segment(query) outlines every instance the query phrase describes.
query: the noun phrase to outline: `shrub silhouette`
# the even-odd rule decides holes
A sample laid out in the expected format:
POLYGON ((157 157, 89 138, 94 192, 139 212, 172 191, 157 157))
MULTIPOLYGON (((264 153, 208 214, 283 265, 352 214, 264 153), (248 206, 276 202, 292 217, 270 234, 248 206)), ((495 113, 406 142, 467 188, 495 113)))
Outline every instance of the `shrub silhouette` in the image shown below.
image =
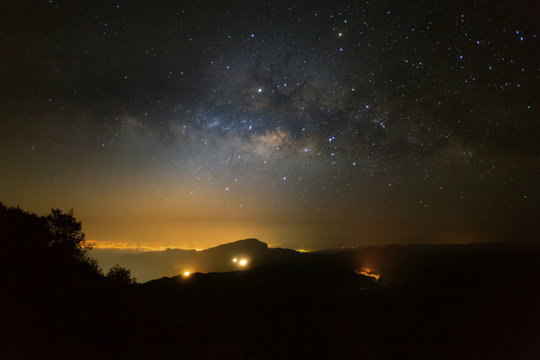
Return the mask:
POLYGON ((81 223, 74 218, 72 211, 65 213, 58 209, 51 209, 51 213, 45 217, 23 211, 18 207, 7 207, 0 203, 0 239, 4 248, 2 266, 6 267, 8 271, 13 272, 19 275, 29 274, 37 270, 44 272, 69 267, 71 271, 83 272, 87 274, 101 274, 96 260, 88 256, 87 251, 91 248, 86 242, 81 223))
POLYGON ((136 279, 131 275, 131 271, 120 266, 120 265, 117 264, 111 268, 107 274, 107 278, 116 281, 129 284, 133 284, 136 283, 136 279))
POLYGON ((51 213, 46 217, 50 237, 48 245, 70 255, 77 257, 84 255, 86 249, 85 246, 85 235, 81 230, 82 227, 81 222, 76 221, 72 214, 72 210, 67 215, 58 209, 51 209, 51 213))

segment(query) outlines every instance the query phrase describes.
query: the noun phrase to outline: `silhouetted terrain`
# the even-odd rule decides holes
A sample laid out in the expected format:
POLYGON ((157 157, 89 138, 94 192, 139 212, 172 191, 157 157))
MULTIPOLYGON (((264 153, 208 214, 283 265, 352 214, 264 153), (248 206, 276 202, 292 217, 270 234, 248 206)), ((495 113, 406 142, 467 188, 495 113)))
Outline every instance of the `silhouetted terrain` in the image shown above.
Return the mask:
POLYGON ((206 266, 231 266, 231 257, 249 257, 251 267, 244 270, 181 275, 157 279, 141 284, 130 284, 129 271, 119 268, 104 276, 84 252, 84 236, 72 215, 54 212, 48 217, 40 217, 0 205, 0 228, 3 276, 0 328, 0 358, 34 358, 257 359, 538 359, 540 355, 540 250, 537 246, 504 244, 442 246, 392 246, 303 254, 284 249, 268 249, 264 243, 251 239, 221 246, 197 253, 197 260, 206 266))
POLYGON ((91 254, 96 257, 103 268, 107 268, 119 264, 130 269, 138 280, 145 281, 166 276, 172 276, 188 270, 192 272, 219 272, 239 270, 239 263, 234 263, 232 259, 246 259, 247 263, 244 268, 249 268, 277 262, 288 262, 301 260, 306 257, 301 253, 290 249, 268 248, 267 244, 255 239, 245 239, 200 251, 192 250, 170 249, 163 251, 156 251, 133 253, 124 253, 115 251, 96 249, 92 250, 91 254))

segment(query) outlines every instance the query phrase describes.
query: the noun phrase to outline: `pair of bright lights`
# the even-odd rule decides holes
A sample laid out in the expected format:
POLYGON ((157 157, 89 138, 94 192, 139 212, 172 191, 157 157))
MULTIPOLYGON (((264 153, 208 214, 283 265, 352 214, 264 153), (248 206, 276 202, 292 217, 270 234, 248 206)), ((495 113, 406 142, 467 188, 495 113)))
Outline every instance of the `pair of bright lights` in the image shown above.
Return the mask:
MULTIPOLYGON (((242 267, 246 266, 248 264, 248 260, 244 258, 238 259, 239 258, 234 258, 233 257, 232 262, 242 267)), ((189 271, 184 271, 183 274, 184 277, 189 277, 191 274, 191 272, 189 271)))
POLYGON ((237 265, 244 267, 242 266, 246 266, 248 262, 247 259, 243 259, 233 258, 232 261, 234 263, 239 264, 237 265))

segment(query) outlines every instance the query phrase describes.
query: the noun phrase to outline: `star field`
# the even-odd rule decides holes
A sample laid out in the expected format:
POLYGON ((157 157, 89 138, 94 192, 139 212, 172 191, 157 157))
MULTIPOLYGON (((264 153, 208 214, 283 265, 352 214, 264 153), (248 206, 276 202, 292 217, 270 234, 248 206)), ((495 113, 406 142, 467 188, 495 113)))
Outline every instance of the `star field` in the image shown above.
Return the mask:
POLYGON ((91 241, 161 242, 172 246, 205 247, 241 237, 257 237, 282 246, 311 248, 389 242, 510 240, 537 235, 539 181, 538 112, 539 87, 538 4, 532 1, 509 2, 462 1, 449 4, 428 0, 410 4, 399 1, 314 1, 299 6, 288 2, 229 2, 47 1, 1 4, 0 111, 2 118, 0 125, 0 201, 44 213, 49 207, 74 208, 91 241))

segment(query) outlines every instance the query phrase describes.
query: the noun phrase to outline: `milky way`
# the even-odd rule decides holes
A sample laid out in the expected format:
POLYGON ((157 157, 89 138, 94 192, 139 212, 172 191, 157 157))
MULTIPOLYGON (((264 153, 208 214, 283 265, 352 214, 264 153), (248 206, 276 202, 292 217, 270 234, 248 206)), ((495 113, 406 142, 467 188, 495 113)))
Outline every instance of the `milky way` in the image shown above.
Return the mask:
POLYGON ((539 181, 538 113, 539 85, 538 6, 534 1, 512 2, 363 1, 317 2, 295 5, 288 2, 153 2, 133 1, 89 2, 52 0, 29 2, 5 1, 1 6, 1 46, 0 201, 44 213, 51 207, 74 208, 92 240, 112 243, 121 241, 193 247, 219 243, 222 230, 225 238, 256 236, 284 246, 322 247, 383 242, 501 240, 487 234, 529 238, 537 233, 539 181))

